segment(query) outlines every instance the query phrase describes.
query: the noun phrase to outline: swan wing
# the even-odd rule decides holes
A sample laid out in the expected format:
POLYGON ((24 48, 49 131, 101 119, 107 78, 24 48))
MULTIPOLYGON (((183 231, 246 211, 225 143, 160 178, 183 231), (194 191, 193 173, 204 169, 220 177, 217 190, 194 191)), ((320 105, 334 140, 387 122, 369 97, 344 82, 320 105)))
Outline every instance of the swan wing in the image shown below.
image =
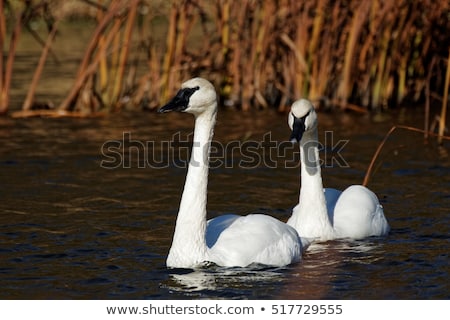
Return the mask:
POLYGON ((337 201, 342 193, 342 191, 332 188, 324 188, 324 192, 326 201, 327 211, 331 225, 332 223, 332 226, 334 221, 333 214, 337 201))
POLYGON ((338 236, 342 238, 347 238, 359 239, 372 236, 383 236, 388 234, 390 228, 384 214, 383 209, 376 195, 369 189, 361 185, 353 185, 344 190, 336 203, 333 214, 333 226, 338 236))
POLYGON ((242 216, 231 214, 227 214, 220 216, 216 217, 207 221, 206 238, 206 243, 208 248, 213 247, 221 233, 226 229, 237 219, 242 216))
POLYGON ((270 266, 284 266, 301 260, 302 243, 295 229, 280 221, 270 216, 259 214, 252 214, 233 219, 232 223, 226 228, 222 230, 215 243, 209 250, 209 254, 211 261, 223 266, 230 266, 245 267, 254 263, 270 266))

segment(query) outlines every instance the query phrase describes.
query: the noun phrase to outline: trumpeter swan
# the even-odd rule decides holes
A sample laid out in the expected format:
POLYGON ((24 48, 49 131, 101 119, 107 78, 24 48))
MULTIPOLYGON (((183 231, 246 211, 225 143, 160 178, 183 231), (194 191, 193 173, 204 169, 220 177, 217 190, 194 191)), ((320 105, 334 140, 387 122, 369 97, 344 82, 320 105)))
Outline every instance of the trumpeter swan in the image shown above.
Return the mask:
POLYGON ((295 228, 302 238, 315 239, 323 241, 340 238, 346 238, 359 239, 371 236, 383 236, 387 234, 390 228, 384 215, 383 210, 376 195, 363 185, 352 185, 342 192, 332 188, 323 189, 318 147, 317 115, 312 104, 307 99, 300 99, 292 105, 288 118, 288 124, 292 130, 291 141, 296 141, 300 143, 301 175, 301 187, 298 205, 294 207, 292 215, 287 223, 295 228))
POLYGON ((261 214, 253 214, 245 216, 231 215, 225 215, 206 221, 207 189, 210 146, 216 120, 217 106, 216 92, 212 84, 203 78, 193 78, 183 83, 175 97, 166 105, 161 108, 159 112, 177 111, 190 113, 195 116, 195 124, 192 151, 178 213, 172 244, 166 261, 167 267, 180 268, 193 268, 208 262, 212 262, 220 266, 231 267, 231 266, 244 267, 253 264, 261 264, 271 266, 284 266, 300 260, 303 246, 298 234, 294 228, 270 216, 261 214))

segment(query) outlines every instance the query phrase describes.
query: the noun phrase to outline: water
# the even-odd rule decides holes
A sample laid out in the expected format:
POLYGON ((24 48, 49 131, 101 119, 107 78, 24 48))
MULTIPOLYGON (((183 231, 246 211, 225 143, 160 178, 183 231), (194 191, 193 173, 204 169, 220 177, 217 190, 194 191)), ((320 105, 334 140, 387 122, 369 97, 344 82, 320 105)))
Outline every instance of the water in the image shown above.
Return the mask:
MULTIPOLYGON (((392 229, 388 237, 351 241, 333 241, 312 246, 300 263, 283 268, 227 269, 212 266, 199 270, 167 270, 165 260, 170 244, 186 170, 182 167, 187 158, 187 147, 194 120, 189 115, 144 113, 139 112, 92 119, 20 119, 0 118, 0 276, 1 299, 315 299, 449 299, 450 195, 449 143, 440 149, 433 143, 425 144, 419 134, 400 130, 395 132, 383 149, 369 185, 379 196, 392 229), (118 156, 114 143, 126 143, 122 166, 107 170, 101 164, 112 167, 118 156), (166 141, 177 140, 180 153, 168 154, 166 141), (155 159, 143 156, 156 154, 155 159)), ((215 149, 214 166, 210 171, 208 217, 229 213, 247 214, 254 212, 266 213, 286 221, 298 200, 299 170, 290 159, 295 151, 284 146, 285 157, 273 157, 273 143, 286 141, 290 135, 285 116, 272 112, 244 113, 220 110, 215 134, 216 146, 227 145, 226 149, 215 149)), ((407 113, 399 112, 383 123, 373 123, 369 117, 350 114, 319 114, 320 128, 319 137, 325 148, 321 155, 327 165, 323 169, 324 186, 342 189, 351 184, 361 183, 375 149, 394 122, 422 127, 422 110, 409 109, 407 113)), ((54 49, 63 64, 57 65, 49 61, 37 91, 38 101, 52 100, 57 105, 67 93, 89 36, 89 32, 63 25, 54 49), (76 37, 67 33, 76 29, 76 37)), ((41 49, 27 34, 22 34, 13 80, 11 110, 20 109, 34 68, 41 49)))
MULTIPOLYGON (((181 167, 187 157, 186 152, 163 156, 170 164, 164 168, 155 168, 144 162, 139 143, 154 141, 153 150, 159 156, 175 132, 180 132, 179 140, 188 139, 193 125, 192 116, 184 114, 125 113, 109 117, 93 119, 0 119, 1 154, 0 159, 1 190, 0 203, 0 266, 1 298, 20 299, 211 299, 450 299, 449 236, 450 178, 449 159, 445 152, 432 143, 425 145, 420 135, 400 130, 393 135, 384 148, 369 186, 379 195, 392 230, 388 237, 351 241, 333 241, 312 246, 300 263, 283 268, 266 268, 258 269, 206 267, 200 270, 167 270, 165 260, 170 244, 186 170, 181 167), (114 153, 102 153, 102 145, 111 140, 124 143, 123 132, 128 132, 132 153, 126 145, 124 157, 129 168, 104 169, 100 165, 114 153)), ((265 148, 254 149, 265 162, 251 168, 238 166, 245 157, 237 150, 225 152, 228 160, 210 171, 208 217, 231 212, 242 214, 262 212, 286 221, 298 199, 299 168, 284 168, 285 158, 277 158, 271 163, 265 148)), ((361 183, 368 163, 391 123, 373 124, 368 117, 345 114, 332 115, 320 113, 320 138, 328 151, 321 154, 330 163, 332 146, 340 140, 349 140, 340 153, 350 167, 324 167, 323 172, 325 186, 343 188, 352 183, 361 183), (333 142, 330 138, 324 131, 333 131, 333 142)), ((273 141, 285 141, 290 135, 284 116, 270 111, 250 115, 221 110, 214 140, 225 145, 231 141, 267 141, 267 132, 273 141)))

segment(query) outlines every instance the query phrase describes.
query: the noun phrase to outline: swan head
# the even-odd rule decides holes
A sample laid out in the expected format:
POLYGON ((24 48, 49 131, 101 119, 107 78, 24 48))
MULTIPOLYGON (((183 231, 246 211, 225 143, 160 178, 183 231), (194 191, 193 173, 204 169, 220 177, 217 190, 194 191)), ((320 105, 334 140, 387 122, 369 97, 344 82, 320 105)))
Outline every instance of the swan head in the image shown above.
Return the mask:
POLYGON ((194 114, 196 116, 204 112, 212 109, 214 112, 217 107, 217 98, 214 86, 208 81, 202 78, 196 77, 198 78, 193 78, 183 83, 180 90, 177 93, 167 104, 159 109, 158 112, 163 113, 173 111, 185 112, 194 114))
POLYGON ((317 127, 317 115, 315 111, 314 107, 310 101, 305 99, 301 99, 294 102, 289 113, 288 118, 288 124, 292 131, 290 141, 295 142, 300 142, 304 133, 308 131, 315 130, 317 127))

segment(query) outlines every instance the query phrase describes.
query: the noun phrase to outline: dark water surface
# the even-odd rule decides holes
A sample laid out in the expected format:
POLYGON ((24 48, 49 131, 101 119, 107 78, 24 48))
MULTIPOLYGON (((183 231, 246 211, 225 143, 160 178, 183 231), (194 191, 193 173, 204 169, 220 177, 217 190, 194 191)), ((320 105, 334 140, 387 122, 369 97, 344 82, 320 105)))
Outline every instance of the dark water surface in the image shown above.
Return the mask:
MULTIPOLYGON (((388 237, 353 241, 333 241, 312 246, 300 263, 280 269, 225 269, 212 267, 201 270, 167 270, 165 260, 170 244, 186 170, 183 166, 187 157, 185 141, 192 130, 193 120, 190 115, 176 114, 134 113, 95 119, 0 119, 0 284, 0 299, 190 299, 194 298, 257 299, 450 299, 449 277, 450 219, 450 173, 448 145, 438 148, 433 142, 425 145, 421 135, 400 130, 394 133, 384 148, 369 186, 380 198, 392 230, 388 237), (122 160, 120 167, 107 169, 100 166, 117 166, 116 159, 122 160), (114 146, 126 144, 123 154, 114 146), (176 144, 168 147, 166 142, 176 139, 176 144)), ((286 141, 290 133, 284 116, 269 112, 249 114, 220 110, 216 133, 215 168, 210 171, 208 217, 231 212, 241 214, 262 212, 286 221, 298 200, 299 167, 285 168, 296 163, 288 160, 296 150, 285 148, 283 156, 269 151, 273 143, 286 141), (238 149, 218 150, 221 145, 240 145, 244 147, 253 146, 253 159, 238 149)), ((326 146, 321 155, 326 165, 322 172, 325 186, 339 188, 361 183, 373 153, 392 123, 401 121, 420 126, 414 115, 405 119, 396 114, 387 123, 375 124, 368 117, 345 114, 332 115, 320 113, 320 140, 326 146), (339 153, 350 167, 340 168, 341 160, 332 149, 341 140, 349 140, 339 153)))

